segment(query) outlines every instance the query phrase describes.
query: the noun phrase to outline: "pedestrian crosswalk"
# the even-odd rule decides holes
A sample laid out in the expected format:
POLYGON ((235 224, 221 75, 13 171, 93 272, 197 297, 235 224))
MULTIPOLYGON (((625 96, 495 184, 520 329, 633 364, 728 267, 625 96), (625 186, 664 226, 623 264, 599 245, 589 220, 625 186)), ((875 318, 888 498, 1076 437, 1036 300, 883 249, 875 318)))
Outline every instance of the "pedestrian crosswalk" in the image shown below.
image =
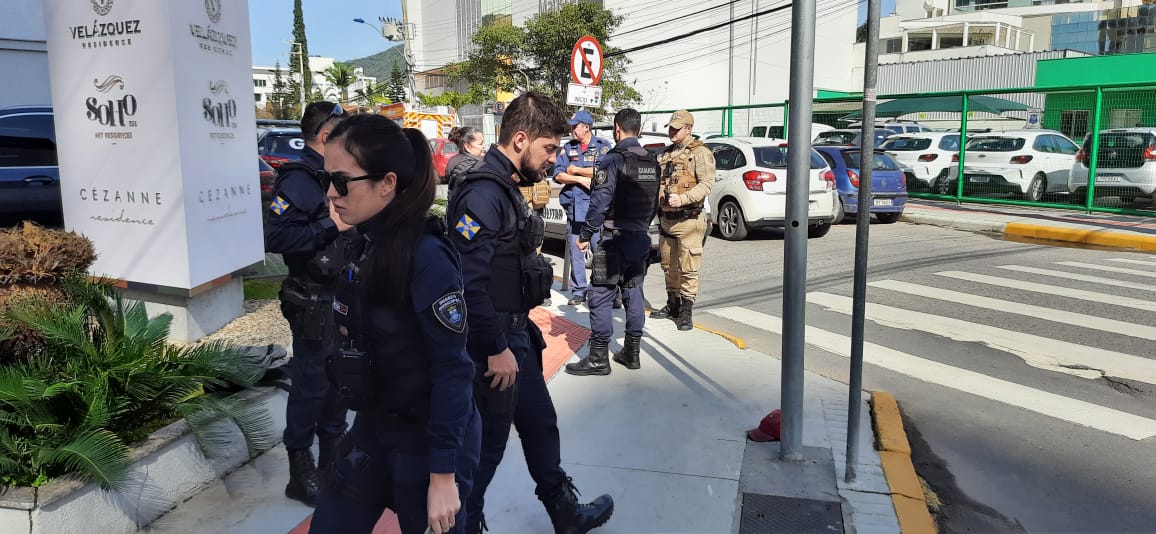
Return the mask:
MULTIPOLYGON (((1038 380, 1030 386, 1016 382, 1019 375, 997 366, 935 358, 935 348, 926 346, 926 337, 872 336, 873 326, 940 337, 939 343, 972 343, 1021 358, 1029 366, 1082 379, 1119 379, 1156 386, 1156 353, 1147 342, 1156 340, 1156 301, 1148 293, 1153 286, 1141 280, 1156 277, 1156 260, 1149 256, 1070 262, 1058 261, 1045 266, 997 265, 995 268, 945 271, 903 280, 883 279, 871 282, 866 309, 869 342, 864 347, 865 362, 923 381, 1094 429, 1138 440, 1156 437, 1156 420, 1122 410, 1129 403, 1117 403, 1114 408, 1081 399, 1083 389, 1069 387, 1061 393, 1041 389, 1049 380, 1038 380), (1109 348, 1096 341, 1110 338, 1109 348), (923 339, 924 347, 911 339, 923 339)), ((852 298, 825 291, 808 292, 807 344, 837 356, 850 357, 850 337, 814 326, 815 316, 833 314, 848 318, 852 314, 852 298)), ((707 313, 774 334, 782 335, 781 318, 739 306, 716 308, 707 313)), ((970 354, 969 349, 955 350, 953 354, 970 354)))

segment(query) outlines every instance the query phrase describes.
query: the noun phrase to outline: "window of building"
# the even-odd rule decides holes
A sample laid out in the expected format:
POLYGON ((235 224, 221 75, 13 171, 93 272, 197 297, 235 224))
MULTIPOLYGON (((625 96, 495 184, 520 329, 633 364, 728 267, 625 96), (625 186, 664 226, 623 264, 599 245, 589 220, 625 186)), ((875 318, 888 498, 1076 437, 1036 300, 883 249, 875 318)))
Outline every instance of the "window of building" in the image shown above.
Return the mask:
POLYGON ((1141 109, 1111 109, 1109 112, 1109 128, 1127 128, 1136 127, 1141 125, 1143 113, 1141 109))
POLYGON ((254 79, 253 81, 254 87, 267 87, 267 83, 268 83, 266 79, 254 79))
POLYGON ((1070 138, 1075 139, 1082 139, 1088 132, 1090 111, 1086 110, 1074 110, 1070 111, 1062 111, 1060 114, 1060 131, 1070 138))
POLYGON ((908 40, 908 51, 932 50, 932 40, 931 35, 910 34, 908 40))
POLYGON ((882 53, 889 54, 898 53, 902 53, 902 38, 890 38, 882 40, 882 53))
POLYGON ((260 93, 254 93, 254 96, 255 102, 260 103, 261 103, 262 99, 262 94, 260 93))

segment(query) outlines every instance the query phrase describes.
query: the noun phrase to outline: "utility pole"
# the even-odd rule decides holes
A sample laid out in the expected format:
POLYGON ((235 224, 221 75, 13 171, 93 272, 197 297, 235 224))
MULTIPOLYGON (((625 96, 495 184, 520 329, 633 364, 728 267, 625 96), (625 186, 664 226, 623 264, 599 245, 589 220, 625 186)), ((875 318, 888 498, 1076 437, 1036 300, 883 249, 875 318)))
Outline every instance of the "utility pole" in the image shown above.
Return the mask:
POLYGON ((728 120, 733 120, 733 109, 734 79, 734 20, 735 4, 731 3, 729 9, 729 22, 728 69, 728 87, 727 104, 728 108, 724 114, 722 121, 722 130, 725 135, 730 135, 733 130, 733 125, 728 125, 728 120))
POLYGON ((402 35, 404 46, 404 53, 407 66, 407 79, 411 94, 411 102, 416 103, 415 73, 416 63, 413 57, 411 42, 414 36, 414 29, 410 24, 408 18, 407 0, 401 0, 402 10, 402 35))
POLYGON ((867 271, 872 180, 874 164, 876 101, 878 58, 878 39, 881 10, 880 0, 868 0, 867 19, 867 36, 865 46, 865 60, 860 157, 860 180, 857 206, 853 293, 851 361, 849 383, 849 400, 845 482, 852 483, 856 477, 856 464, 859 447, 859 424, 861 407, 867 271))
POLYGON ((786 462, 803 462, 802 442, 803 432, 805 321, 809 190, 812 108, 816 15, 816 2, 794 2, 792 7, 788 136, 791 145, 788 155, 785 242, 781 392, 782 417, 780 458, 786 462))

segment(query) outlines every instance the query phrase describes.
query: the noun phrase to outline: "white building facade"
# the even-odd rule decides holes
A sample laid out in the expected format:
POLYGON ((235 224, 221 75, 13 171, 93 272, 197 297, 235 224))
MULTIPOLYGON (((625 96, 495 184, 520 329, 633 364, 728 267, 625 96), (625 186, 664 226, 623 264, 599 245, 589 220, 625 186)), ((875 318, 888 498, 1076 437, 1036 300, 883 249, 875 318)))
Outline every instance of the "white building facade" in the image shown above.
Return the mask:
MULTIPOLYGON (((781 0, 753 0, 729 5, 725 0, 662 3, 619 0, 594 0, 625 18, 608 45, 627 50, 682 34, 691 34, 674 41, 632 52, 626 77, 642 95, 641 110, 694 108, 783 102, 789 96, 791 3, 781 0)), ((484 22, 505 19, 518 26, 539 12, 556 8, 567 0, 404 0, 416 32, 413 49, 418 71, 430 71, 466 57, 472 33, 484 22)), ((850 78, 858 4, 844 0, 817 0, 815 89, 845 92, 854 91, 856 85, 850 78)), ((735 112, 735 133, 744 132, 751 121, 781 120, 782 110, 761 112, 735 112)), ((696 131, 720 130, 722 112, 702 112, 696 115, 696 131)), ((663 128, 665 118, 647 117, 644 129, 663 128)), ((419 84, 418 91, 432 90, 419 84)))
MULTIPOLYGON (((340 89, 329 81, 325 74, 326 70, 332 67, 337 62, 334 58, 318 56, 311 56, 309 60, 309 68, 314 89, 320 92, 323 98, 336 103, 342 99, 342 93, 340 89)), ((274 91, 274 84, 277 73, 276 67, 253 66, 253 94, 256 107, 261 110, 268 104, 274 91)), ((366 90, 377 82, 377 78, 365 76, 362 67, 354 67, 355 81, 348 89, 348 100, 356 100, 357 92, 366 90)), ((302 78, 301 73, 291 71, 287 65, 282 65, 280 75, 286 83, 291 80, 298 81, 302 78)))
POLYGON ((0 79, 0 107, 19 105, 51 105, 46 39, 47 35, 44 23, 43 0, 4 0, 3 21, 0 25, 0 66, 4 70, 0 79))

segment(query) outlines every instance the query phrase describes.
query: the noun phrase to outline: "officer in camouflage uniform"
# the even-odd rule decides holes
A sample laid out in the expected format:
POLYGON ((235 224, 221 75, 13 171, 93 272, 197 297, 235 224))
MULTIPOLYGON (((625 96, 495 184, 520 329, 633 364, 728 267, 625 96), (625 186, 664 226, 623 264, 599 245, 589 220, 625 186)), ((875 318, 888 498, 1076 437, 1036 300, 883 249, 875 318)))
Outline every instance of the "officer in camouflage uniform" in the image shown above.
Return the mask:
POLYGON ((668 134, 672 143, 659 158, 662 174, 659 196, 661 264, 666 278, 667 303, 664 307, 651 313, 651 318, 672 318, 680 331, 693 329, 692 310, 698 291, 698 275, 707 225, 704 204, 715 180, 715 163, 712 151, 692 136, 694 118, 688 111, 680 110, 673 114, 668 125, 668 134))

